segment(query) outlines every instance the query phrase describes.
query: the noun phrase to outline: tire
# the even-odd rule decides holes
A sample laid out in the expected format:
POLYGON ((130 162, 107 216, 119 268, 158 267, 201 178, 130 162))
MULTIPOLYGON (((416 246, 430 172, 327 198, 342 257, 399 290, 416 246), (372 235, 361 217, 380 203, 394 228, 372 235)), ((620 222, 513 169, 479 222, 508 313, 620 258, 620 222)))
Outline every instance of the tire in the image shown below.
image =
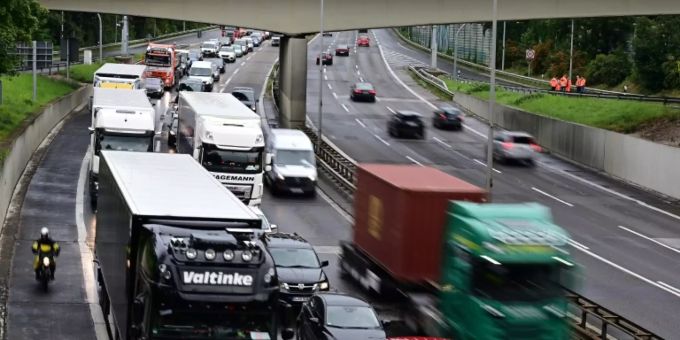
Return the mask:
POLYGON ((419 132, 418 137, 419 139, 423 139, 423 141, 426 137, 426 133, 424 129, 419 132))
POLYGON ((311 199, 316 198, 317 194, 316 189, 313 189, 313 190, 306 193, 305 192, 305 196, 311 199))
POLYGON ((49 287, 50 275, 50 269, 48 268, 44 270, 43 269, 41 280, 41 286, 44 292, 48 292, 49 287))

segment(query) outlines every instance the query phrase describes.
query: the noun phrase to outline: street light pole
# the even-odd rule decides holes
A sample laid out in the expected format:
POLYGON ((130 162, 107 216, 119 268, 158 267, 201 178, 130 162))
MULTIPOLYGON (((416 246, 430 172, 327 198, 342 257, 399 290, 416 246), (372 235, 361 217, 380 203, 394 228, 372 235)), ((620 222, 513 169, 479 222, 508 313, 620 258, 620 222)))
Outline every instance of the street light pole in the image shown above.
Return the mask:
POLYGON ((320 151, 322 146, 322 122, 323 90, 323 59, 322 57, 324 45, 324 0, 320 0, 320 28, 319 57, 319 89, 318 126, 318 133, 317 150, 320 151))
POLYGON ((458 55, 457 57, 458 45, 458 35, 461 31, 466 25, 467 24, 462 24, 457 30, 454 36, 454 58, 453 75, 454 79, 458 79, 457 67, 457 63, 458 55))
POLYGON ((505 71, 505 64, 506 44, 506 27, 507 21, 504 21, 503 24, 503 38, 502 53, 501 70, 505 71))
POLYGON ((102 44, 103 46, 102 35, 102 19, 100 14, 98 12, 97 15, 99 22, 99 61, 102 62, 103 62, 103 51, 102 44))
POLYGON ((572 19, 571 22, 571 33, 570 52, 569 71, 569 80, 573 79, 572 78, 573 64, 573 57, 574 37, 574 19, 572 19))
POLYGON ((437 37, 436 26, 432 25, 431 43, 430 48, 431 46, 431 67, 434 69, 438 68, 437 67, 437 52, 438 48, 437 43, 437 37))
POLYGON ((493 153, 494 121, 495 92, 496 74, 496 53, 497 21, 497 0, 493 0, 492 13, 492 30, 490 58, 489 64, 490 72, 490 84, 489 107, 489 125, 487 147, 487 172, 486 189, 490 198, 493 185, 493 153))

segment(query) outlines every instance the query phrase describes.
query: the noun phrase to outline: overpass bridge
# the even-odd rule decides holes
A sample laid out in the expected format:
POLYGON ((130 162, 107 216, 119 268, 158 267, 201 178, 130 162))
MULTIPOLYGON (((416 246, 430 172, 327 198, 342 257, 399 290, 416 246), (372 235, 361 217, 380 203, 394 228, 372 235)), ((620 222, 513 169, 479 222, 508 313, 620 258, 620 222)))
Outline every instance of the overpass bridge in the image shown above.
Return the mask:
MULTIPOLYGON (((231 0, 156 0, 152 1, 134 0, 38 0, 42 5, 51 10, 107 13, 184 20, 253 28, 285 34, 280 49, 281 126, 303 126, 306 118, 307 45, 305 34, 318 32, 320 25, 320 0, 261 0, 253 1, 231 0)), ((466 0, 326 0, 324 6, 324 31, 343 31, 361 28, 377 28, 420 25, 491 21, 492 1, 466 0)), ((680 0, 498 0, 498 20, 517 20, 534 19, 680 14, 680 0)))

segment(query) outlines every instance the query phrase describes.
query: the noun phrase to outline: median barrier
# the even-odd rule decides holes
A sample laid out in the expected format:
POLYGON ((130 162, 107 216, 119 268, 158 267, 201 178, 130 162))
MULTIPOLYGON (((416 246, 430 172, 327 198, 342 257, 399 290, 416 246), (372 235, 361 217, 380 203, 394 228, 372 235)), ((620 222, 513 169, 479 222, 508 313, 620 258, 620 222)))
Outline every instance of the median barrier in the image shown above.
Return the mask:
POLYGON ((79 105, 87 102, 92 90, 91 86, 84 86, 67 95, 56 100, 46 106, 41 113, 32 118, 32 121, 23 126, 23 130, 15 139, 11 141, 5 158, 0 166, 0 221, 4 221, 15 187, 22 175, 33 154, 54 127, 79 105))

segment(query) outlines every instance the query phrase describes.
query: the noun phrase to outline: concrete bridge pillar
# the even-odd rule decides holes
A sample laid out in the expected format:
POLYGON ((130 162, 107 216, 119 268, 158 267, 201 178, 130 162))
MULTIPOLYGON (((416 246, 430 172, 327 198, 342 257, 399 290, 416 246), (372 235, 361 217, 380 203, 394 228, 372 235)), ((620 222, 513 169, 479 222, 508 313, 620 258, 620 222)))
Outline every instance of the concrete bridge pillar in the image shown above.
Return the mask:
POLYGON ((306 112, 307 63, 307 39, 303 36, 285 36, 281 38, 279 62, 280 63, 279 74, 279 126, 286 128, 296 128, 305 126, 306 112))

